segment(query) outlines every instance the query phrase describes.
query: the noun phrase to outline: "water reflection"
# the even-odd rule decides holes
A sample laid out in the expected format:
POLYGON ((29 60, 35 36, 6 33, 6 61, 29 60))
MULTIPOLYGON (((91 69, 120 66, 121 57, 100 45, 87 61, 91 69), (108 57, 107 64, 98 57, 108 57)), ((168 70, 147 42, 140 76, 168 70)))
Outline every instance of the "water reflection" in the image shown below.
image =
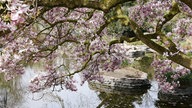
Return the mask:
MULTIPOLYGON (((27 91, 23 97, 25 100, 25 102, 21 103, 19 108, 95 108, 101 101, 98 97, 96 92, 94 90, 90 90, 88 86, 88 83, 86 83, 82 86, 79 85, 81 84, 77 84, 78 91, 74 92, 75 91, 65 90, 65 89, 60 91, 59 89, 61 88, 57 87, 59 88, 56 87, 54 92, 53 93, 52 88, 42 91, 38 93, 32 93, 27 90, 27 82, 29 82, 29 78, 30 79, 35 76, 34 71, 33 69, 29 68, 27 68, 26 71, 27 71, 22 80, 23 82, 23 87, 25 87, 25 91, 27 91), (57 91, 58 89, 59 91, 57 91)), ((80 81, 80 78, 77 74, 75 77, 76 80, 80 81)))
POLYGON ((97 96, 99 96, 101 100, 103 100, 98 106, 98 108, 100 107, 109 108, 132 108, 135 106, 131 103, 137 100, 141 100, 141 96, 140 95, 136 95, 132 96, 134 95, 119 94, 113 93, 108 93, 102 92, 97 96))
POLYGON ((0 108, 6 108, 7 106, 7 90, 5 89, 1 89, 0 92, 0 108))
MULTIPOLYGON (((78 88, 77 92, 66 90, 52 92, 52 89, 48 89, 44 91, 37 93, 32 93, 28 90, 27 86, 29 83, 30 79, 36 75, 34 71, 34 69, 28 67, 27 69, 26 67, 26 74, 21 78, 19 78, 14 81, 6 82, 2 80, 4 78, 1 78, 0 84, 1 90, 0 88, 1 104, 2 104, 0 108, 54 108, 100 108, 98 107, 105 108, 155 108, 155 102, 157 99, 157 83, 153 81, 151 89, 146 93, 142 94, 141 93, 127 94, 124 92, 123 94, 119 92, 113 93, 98 92, 90 89, 87 82, 82 86, 79 85, 81 84, 77 84, 78 88)), ((76 80, 80 81, 79 75, 75 75, 76 80)))
MULTIPOLYGON (((28 89, 27 85, 29 84, 30 79, 34 77, 36 74, 32 68, 28 67, 27 69, 26 67, 26 74, 21 78, 17 78, 17 79, 13 81, 7 82, 1 79, 0 84, 1 89, 0 90, 1 102, 2 104, 0 108, 91 108, 102 107, 102 108, 106 107, 111 108, 116 107, 123 108, 130 107, 134 107, 138 104, 137 101, 139 102, 142 101, 142 94, 125 95, 119 94, 108 94, 103 92, 99 92, 90 89, 87 82, 82 86, 79 85, 81 84, 77 84, 78 88, 78 91, 76 92, 71 91, 67 90, 57 91, 53 92, 52 89, 48 89, 44 91, 37 93, 31 93, 28 89), (137 102, 134 105, 133 102, 137 102)), ((78 75, 75 76, 76 80, 80 81, 80 79, 78 75)))
POLYGON ((139 92, 140 93, 133 92, 133 94, 127 93, 125 92, 127 91, 121 92, 117 91, 109 92, 105 92, 101 91, 99 95, 98 95, 102 101, 98 106, 98 108, 102 107, 105 108, 155 108, 155 101, 158 100, 157 95, 158 91, 158 87, 157 82, 153 81, 151 82, 152 86, 147 92, 142 94, 139 92))
POLYGON ((141 98, 143 99, 140 101, 136 100, 138 101, 133 102, 134 107, 137 108, 155 108, 155 103, 158 99, 158 85, 156 81, 151 81, 151 85, 152 85, 150 89, 149 89, 147 93, 143 94, 141 98))
POLYGON ((19 78, 15 78, 18 80, 12 81, 8 81, 8 82, 4 80, 4 78, 2 74, 0 74, 0 108, 13 108, 17 106, 18 106, 19 103, 23 103, 21 102, 23 101, 21 97, 22 97, 22 93, 23 91, 21 87, 20 88, 19 78))
MULTIPOLYGON (((81 84, 77 84, 78 90, 77 92, 69 91, 70 90, 54 91, 53 93, 52 89, 48 89, 44 91, 37 93, 31 93, 28 89, 27 85, 29 84, 30 79, 36 75, 33 69, 28 67, 27 69, 26 67, 26 73, 22 78, 18 78, 14 81, 10 81, 8 82, 4 81, 2 76, 0 76, 1 77, 0 82, 0 108, 173 108, 171 107, 177 108, 175 107, 182 108, 187 108, 192 107, 190 104, 184 105, 186 104, 181 103, 177 104, 177 103, 173 104, 175 103, 162 102, 162 101, 158 99, 158 86, 156 81, 151 81, 151 88, 145 92, 137 94, 136 93, 132 94, 126 94, 126 92, 107 92, 95 90, 90 89, 88 84, 87 82, 82 86, 79 85, 81 84)), ((79 75, 75 75, 76 80, 80 81, 79 75)))
MULTIPOLYGON (((90 90, 87 82, 82 86, 79 85, 81 84, 77 84, 78 88, 78 92, 74 92, 69 90, 56 91, 52 92, 52 88, 36 93, 32 93, 28 90, 28 86, 27 86, 29 83, 31 78, 33 78, 36 74, 32 68, 28 67, 27 69, 26 67, 26 73, 22 78, 18 78, 13 81, 9 81, 7 82, 3 80, 3 76, 1 76, 0 81, 0 108, 95 108, 101 101, 98 96, 98 92, 93 91, 95 90, 90 90)), ((75 75, 76 79, 79 80, 79 75, 75 75)))

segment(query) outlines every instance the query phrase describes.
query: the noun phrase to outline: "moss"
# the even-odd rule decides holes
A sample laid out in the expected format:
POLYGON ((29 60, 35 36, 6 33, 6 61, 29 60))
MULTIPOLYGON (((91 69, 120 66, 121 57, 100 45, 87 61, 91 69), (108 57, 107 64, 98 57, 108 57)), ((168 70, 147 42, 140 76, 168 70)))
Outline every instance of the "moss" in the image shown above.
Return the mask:
POLYGON ((130 62, 125 60, 122 62, 122 67, 126 67, 127 66, 135 68, 139 70, 147 73, 148 74, 148 78, 151 79, 152 79, 154 75, 154 71, 152 66, 151 68, 151 64, 153 60, 153 54, 147 54, 147 55, 138 60, 136 60, 132 63, 128 63, 130 62))

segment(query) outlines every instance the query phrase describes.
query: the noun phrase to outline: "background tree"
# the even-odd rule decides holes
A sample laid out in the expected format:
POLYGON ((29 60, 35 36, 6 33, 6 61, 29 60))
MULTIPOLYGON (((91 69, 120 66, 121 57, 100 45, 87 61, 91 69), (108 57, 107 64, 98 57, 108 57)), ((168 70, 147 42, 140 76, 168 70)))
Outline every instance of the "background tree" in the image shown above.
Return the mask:
POLYGON ((116 0, 31 0, 4 0, 0 2, 0 11, 1 15, 0 20, 0 42, 2 47, 2 51, 0 69, 5 74, 5 78, 9 80, 20 74, 24 74, 24 66, 40 63, 46 68, 39 70, 42 75, 34 78, 30 87, 33 92, 57 85, 65 86, 67 89, 76 90, 74 84, 73 75, 80 72, 82 73, 83 82, 87 80, 102 80, 99 75, 99 71, 103 70, 112 71, 115 69, 119 68, 123 60, 127 59, 124 52, 128 50, 124 48, 119 44, 124 41, 131 42, 138 41, 142 42, 160 54, 165 56, 168 60, 160 61, 156 59, 153 64, 156 68, 156 76, 161 86, 162 90, 167 91, 172 91, 174 88, 179 86, 178 78, 187 74, 189 74, 192 69, 192 59, 190 49, 184 48, 181 46, 181 42, 192 36, 192 9, 192 3, 188 0, 116 0), (136 37, 121 36, 122 32, 117 32, 111 33, 111 25, 117 24, 120 28, 129 28, 136 37), (170 77, 174 80, 170 81, 166 80, 167 76, 167 72, 173 72, 170 77), (172 62, 179 64, 178 66, 171 66, 172 62), (114 40, 110 39, 115 36, 118 38, 114 40), (171 64, 169 66, 165 63, 171 64))

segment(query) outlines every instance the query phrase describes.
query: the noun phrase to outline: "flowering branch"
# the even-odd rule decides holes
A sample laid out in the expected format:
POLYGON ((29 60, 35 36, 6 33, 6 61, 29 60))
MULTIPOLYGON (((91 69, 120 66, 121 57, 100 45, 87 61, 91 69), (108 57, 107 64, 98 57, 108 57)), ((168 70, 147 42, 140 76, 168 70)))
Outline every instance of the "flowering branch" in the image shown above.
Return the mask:
POLYGON ((103 51, 97 51, 95 52, 88 56, 90 57, 88 59, 80 69, 75 71, 75 72, 70 73, 70 74, 64 76, 71 76, 77 73, 82 72, 86 67, 87 69, 87 67, 89 63, 92 59, 93 56, 97 54, 103 54, 103 51))
MULTIPOLYGON (((144 38, 143 34, 141 30, 137 24, 133 21, 131 19, 129 20, 131 28, 133 29, 139 39, 148 46, 159 53, 163 55, 166 52, 170 54, 171 52, 172 51, 168 50, 165 48, 159 45, 148 38, 144 38)), ((167 58, 179 64, 180 64, 185 67, 192 70, 192 58, 180 52, 172 56, 168 56, 167 58)))
POLYGON ((184 3, 192 9, 192 4, 191 0, 179 0, 184 3))
POLYGON ((164 25, 169 21, 180 12, 179 10, 178 3, 174 0, 173 0, 172 4, 172 8, 165 14, 163 18, 164 18, 164 21, 159 21, 156 27, 156 33, 160 33, 163 26, 164 25))

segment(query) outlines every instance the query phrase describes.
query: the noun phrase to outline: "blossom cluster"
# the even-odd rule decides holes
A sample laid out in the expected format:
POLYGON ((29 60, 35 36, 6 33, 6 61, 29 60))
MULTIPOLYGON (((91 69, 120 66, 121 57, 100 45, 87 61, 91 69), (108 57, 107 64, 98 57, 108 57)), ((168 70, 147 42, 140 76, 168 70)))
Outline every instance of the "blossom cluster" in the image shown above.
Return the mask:
POLYGON ((190 45, 187 46, 189 47, 186 47, 182 46, 182 43, 187 41, 188 39, 189 41, 192 35, 192 19, 190 17, 184 16, 184 17, 177 19, 176 22, 172 22, 176 24, 172 24, 172 26, 170 26, 170 24, 166 27, 169 27, 174 28, 172 30, 168 31, 169 32, 165 34, 169 37, 168 38, 172 39, 172 40, 176 46, 176 47, 178 50, 179 51, 183 51, 181 52, 187 53, 192 51, 190 48, 190 45))
POLYGON ((1 72, 5 73, 6 80, 9 80, 17 76, 18 73, 23 74, 25 66, 30 65, 42 63, 43 70, 36 70, 36 74, 40 74, 31 80, 30 90, 34 92, 59 85, 68 89, 72 90, 76 90, 74 84, 75 82, 70 74, 73 74, 73 70, 74 71, 82 70, 82 82, 89 80, 103 80, 97 73, 101 70, 111 71, 115 69, 119 68, 123 59, 122 54, 124 53, 120 53, 121 49, 117 44, 110 48, 106 40, 102 40, 100 36, 96 32, 99 28, 104 22, 103 16, 103 12, 85 8, 79 8, 72 11, 68 11, 68 9, 63 7, 63 8, 56 7, 46 12, 45 12, 41 20, 41 18, 36 19, 36 23, 31 24, 24 29, 18 30, 4 38, 0 39, 3 45, 1 61, 1 72), (81 70, 86 62, 87 62, 85 69, 81 70), (89 62, 86 61, 92 56, 89 62), (109 54, 108 52, 109 48, 111 50, 109 54))
MULTIPOLYGON (((125 53, 127 50, 118 44, 109 46, 109 40, 111 40, 110 34, 116 35, 115 34, 109 33, 107 29, 102 27, 107 21, 107 12, 90 8, 84 8, 86 7, 70 9, 66 7, 51 7, 49 8, 37 7, 33 10, 22 0, 10 0, 6 2, 6 0, 0 3, 1 8, 0 27, 0 34, 4 33, 0 41, 2 49, 0 59, 0 72, 4 73, 7 80, 9 80, 24 73, 24 67, 28 65, 41 63, 44 68, 43 70, 37 70, 38 76, 31 80, 30 89, 34 92, 54 86, 60 85, 68 89, 75 90, 73 75, 82 71, 82 82, 89 80, 96 80, 103 81, 99 74, 100 71, 112 71, 120 67, 122 62, 127 59, 125 53), (33 18, 32 23, 26 26, 22 26, 27 20, 28 17, 33 18), (40 10, 37 9, 43 9, 42 13, 39 15, 40 10), (12 31, 6 35, 5 31, 12 31), (108 39, 101 37, 105 35, 108 39), (40 16, 34 16, 35 13, 40 16), (97 32, 101 30, 100 34, 97 32)), ((150 0, 149 2, 128 8, 130 18, 138 24, 143 29, 151 33, 155 31, 157 23, 161 23, 165 20, 164 16, 172 7, 172 0, 150 0)), ((157 61, 152 64, 156 69, 156 77, 160 83, 161 88, 165 91, 172 91, 174 88, 179 86, 178 78, 183 76, 189 73, 189 70, 182 67, 175 67, 171 66, 172 62, 167 60, 163 61, 157 61)), ((183 36, 192 36, 192 27, 190 14, 191 12, 190 8, 180 2, 180 9, 187 12, 187 16, 175 20, 171 27, 172 28, 166 35, 176 43, 178 52, 171 54, 164 54, 169 56, 177 54, 181 50, 180 45, 177 45, 183 38, 183 36)))
POLYGON ((99 74, 99 72, 106 71, 111 71, 111 72, 115 70, 116 69, 120 68, 123 60, 127 60, 128 59, 125 54, 127 54, 124 52, 128 51, 122 47, 122 45, 117 44, 110 47, 109 46, 107 42, 108 41, 102 40, 101 41, 98 37, 96 40, 92 41, 92 42, 89 47, 90 48, 79 46, 76 50, 78 60, 77 58, 77 62, 81 68, 82 66, 82 62, 89 60, 90 56, 92 56, 92 58, 88 64, 88 65, 82 72, 82 74, 83 82, 87 80, 95 80, 102 81, 102 77, 99 74), (97 52, 99 53, 95 53, 95 52, 97 52), (96 54, 92 55, 94 53, 96 54))
POLYGON ((142 5, 138 5, 133 7, 129 9, 129 16, 141 27, 142 27, 149 32, 155 32, 156 26, 158 22, 160 23, 164 21, 165 20, 164 17, 165 13, 169 10, 170 10, 172 6, 171 1, 172 0, 162 0, 164 1, 158 0, 153 0, 150 2, 148 2, 142 5))
POLYGON ((30 8, 29 10, 29 5, 25 4, 23 1, 19 0, 11 0, 6 2, 1 2, 1 5, 2 3, 4 7, 3 8, 4 12, 3 12, 1 17, 0 18, 0 27, 1 31, 6 30, 11 30, 12 32, 16 30, 19 25, 19 24, 24 23, 29 14, 33 11, 30 8))
POLYGON ((174 92, 175 88, 176 88, 180 87, 180 83, 179 78, 183 77, 184 76, 189 75, 191 73, 190 70, 180 65, 173 66, 174 63, 172 61, 168 60, 154 60, 152 64, 153 68, 154 66, 155 72, 155 77, 158 82, 160 87, 163 92, 174 92))
POLYGON ((182 18, 178 21, 177 22, 174 29, 173 28, 173 33, 174 33, 180 37, 185 36, 192 36, 192 31, 191 26, 192 28, 192 22, 191 18, 182 18))

